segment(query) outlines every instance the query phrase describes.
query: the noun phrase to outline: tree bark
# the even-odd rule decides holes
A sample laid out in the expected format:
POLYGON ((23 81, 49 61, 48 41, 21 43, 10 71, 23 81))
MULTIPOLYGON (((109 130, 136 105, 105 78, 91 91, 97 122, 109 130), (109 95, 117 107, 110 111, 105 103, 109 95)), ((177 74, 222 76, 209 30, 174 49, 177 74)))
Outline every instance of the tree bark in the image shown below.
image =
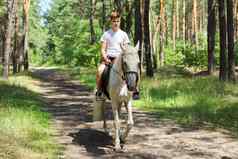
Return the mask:
POLYGON ((208 23, 207 27, 208 47, 208 72, 211 76, 215 70, 215 59, 214 55, 215 43, 216 24, 216 4, 216 0, 208 0, 208 23))
POLYGON ((126 19, 126 27, 125 31, 129 34, 131 33, 132 20, 132 16, 133 10, 132 6, 129 1, 127 1, 126 6, 126 14, 127 12, 126 19))
POLYGON ((176 38, 180 38, 180 31, 179 18, 179 2, 180 1, 176 0, 176 38))
POLYGON ((186 44, 186 0, 183 0, 183 34, 184 48, 185 50, 186 44))
POLYGON ((235 0, 234 9, 234 15, 235 23, 234 21, 235 25, 235 29, 234 27, 235 30, 235 34, 234 32, 235 36, 235 41, 237 41, 238 35, 238 0, 235 0))
POLYGON ((194 45, 195 43, 195 47, 197 44, 197 31, 198 33, 197 24, 197 0, 193 0, 193 14, 192 29, 192 41, 194 45))
POLYGON ((173 0, 173 4, 172 7, 173 5, 172 11, 172 15, 173 19, 172 17, 173 30, 172 34, 173 44, 173 50, 177 49, 176 48, 176 31, 177 27, 176 29, 177 22, 176 19, 177 21, 176 16, 176 9, 177 3, 176 5, 177 0, 173 0))
POLYGON ((106 11, 105 0, 102 0, 102 32, 105 32, 106 28, 105 30, 106 16, 106 11))
POLYGON ((23 43, 24 41, 23 48, 24 46, 23 50, 24 64, 24 70, 28 70, 29 68, 28 53, 28 38, 29 22, 29 14, 30 0, 24 0, 23 9, 23 21, 24 31, 23 35, 24 39, 23 43))
POLYGON ((14 4, 15 3, 16 3, 14 11, 15 13, 15 29, 14 44, 14 48, 12 57, 13 67, 13 72, 14 74, 17 73, 17 57, 19 53, 19 25, 18 12, 18 8, 19 4, 18 0, 15 0, 14 4))
POLYGON ((140 1, 142 0, 136 0, 134 1, 135 5, 135 26, 134 24, 135 28, 134 43, 136 46, 136 43, 139 41, 140 44, 138 54, 139 52, 140 64, 140 72, 142 72, 142 63, 143 65, 142 58, 142 50, 143 36, 142 27, 142 23, 141 19, 142 21, 141 8, 141 3, 140 1))
POLYGON ((8 79, 9 71, 9 58, 11 51, 11 39, 13 28, 13 21, 14 13, 13 11, 15 7, 14 6, 14 0, 9 0, 6 2, 7 8, 7 15, 5 31, 5 37, 4 50, 4 54, 3 71, 3 79, 8 79))
POLYGON ((5 32, 5 18, 1 17, 0 24, 0 47, 1 45, 0 50, 1 48, 0 53, 0 61, 1 59, 0 63, 3 63, 4 49, 4 48, 5 34, 4 36, 5 32))
POLYGON ((235 81, 235 62, 234 45, 234 25, 233 4, 233 0, 227 0, 227 24, 228 44, 228 80, 231 81, 235 81))
POLYGON ((152 60, 151 51, 150 40, 149 19, 149 12, 150 0, 145 0, 144 7, 144 18, 143 16, 144 20, 144 45, 145 49, 146 63, 146 72, 147 76, 152 77, 153 77, 153 69, 152 60))
POLYGON ((90 0, 90 16, 89 20, 90 26, 90 35, 91 33, 90 40, 91 38, 90 43, 90 44, 94 44, 96 41, 96 35, 95 34, 93 21, 94 19, 95 5, 95 0, 90 0))
POLYGON ((160 66, 163 66, 164 64, 164 46, 165 26, 166 28, 165 23, 165 11, 164 4, 164 0, 161 0, 160 3, 160 25, 161 23, 160 30, 160 47, 159 52, 160 66))
POLYGON ((222 81, 226 81, 227 79, 227 61, 226 51, 227 47, 226 42, 227 42, 226 37, 226 30, 227 32, 226 25, 225 9, 225 5, 224 0, 220 0, 218 1, 219 11, 219 20, 220 36, 220 66, 219 79, 222 81))
POLYGON ((142 32, 142 38, 141 53, 141 59, 142 68, 143 70, 143 66, 145 65, 145 57, 144 59, 145 52, 144 47, 145 49, 144 44, 144 5, 145 1, 144 3, 145 0, 140 0, 140 5, 141 19, 141 24, 142 28, 141 26, 142 32))

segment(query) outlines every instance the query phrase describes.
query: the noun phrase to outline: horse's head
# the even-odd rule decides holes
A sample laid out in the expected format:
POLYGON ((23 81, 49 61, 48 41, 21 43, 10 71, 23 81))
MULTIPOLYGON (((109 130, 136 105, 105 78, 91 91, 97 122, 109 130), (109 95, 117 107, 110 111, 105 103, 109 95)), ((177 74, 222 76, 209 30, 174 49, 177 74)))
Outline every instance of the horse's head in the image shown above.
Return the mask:
POLYGON ((123 51, 122 56, 122 70, 124 74, 128 90, 130 91, 134 91, 136 88, 139 76, 139 64, 140 62, 138 53, 139 47, 139 41, 136 46, 137 47, 128 46, 130 45, 125 46, 121 45, 123 51))

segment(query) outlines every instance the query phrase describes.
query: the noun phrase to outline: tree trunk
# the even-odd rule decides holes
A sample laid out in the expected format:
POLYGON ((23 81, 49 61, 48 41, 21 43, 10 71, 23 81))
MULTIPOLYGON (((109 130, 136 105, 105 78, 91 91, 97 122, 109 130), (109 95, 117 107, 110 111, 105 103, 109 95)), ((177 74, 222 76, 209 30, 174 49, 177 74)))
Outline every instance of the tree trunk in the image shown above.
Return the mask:
MULTIPOLYGON (((151 47, 151 51, 153 59, 152 61, 153 63, 153 69, 156 70, 157 68, 157 49, 156 40, 158 31, 157 30, 158 21, 155 20, 159 20, 153 12, 150 12, 150 35, 151 47)), ((151 9, 151 6, 150 7, 151 9)))
POLYGON ((23 46, 24 48, 23 47, 24 66, 24 70, 28 70, 29 66, 28 55, 28 38, 29 22, 29 14, 30 0, 24 0, 23 9, 23 21, 24 31, 23 36, 24 34, 24 39, 23 43, 24 42, 23 46))
POLYGON ((235 62, 234 45, 234 24, 233 17, 234 19, 233 10, 233 0, 227 0, 227 24, 228 44, 228 77, 229 81, 235 81, 235 62))
POLYGON ((152 61, 151 50, 150 41, 149 20, 149 12, 150 0, 145 0, 144 7, 144 18, 143 16, 144 20, 144 45, 145 49, 146 63, 146 72, 147 76, 152 77, 153 77, 153 70, 152 61))
POLYGON ((176 48, 176 28, 177 30, 176 25, 177 25, 176 16, 176 9, 177 3, 176 5, 177 0, 173 0, 173 4, 172 7, 173 5, 172 11, 172 15, 173 19, 172 17, 173 31, 172 35, 173 43, 173 50, 177 49, 176 48))
POLYGON ((164 64, 164 41, 165 27, 166 27, 165 24, 165 11, 164 4, 164 0, 161 0, 160 3, 160 25, 161 23, 160 30, 160 47, 159 52, 160 66, 163 66, 164 64))
POLYGON ((238 0, 235 0, 234 9, 234 15, 235 23, 234 21, 235 25, 235 29, 234 27, 235 30, 235 34, 234 32, 235 36, 235 42, 237 40, 238 36, 238 0))
POLYGON ((127 1, 126 6, 126 13, 127 13, 126 17, 126 21, 125 24, 126 22, 126 27, 125 31, 129 34, 131 33, 132 19, 133 8, 132 7, 129 1, 127 1))
POLYGON ((4 48, 5 34, 4 36, 5 32, 5 24, 4 26, 5 22, 5 20, 2 16, 0 23, 0 47, 1 45, 0 50, 1 48, 0 53, 0 61, 1 59, 0 63, 3 63, 4 49, 4 48))
POLYGON ((14 8, 14 4, 15 4, 13 0, 9 0, 6 2, 7 6, 7 17, 6 21, 5 36, 4 50, 4 54, 3 71, 3 79, 8 79, 9 71, 9 58, 11 51, 11 39, 13 28, 13 23, 12 23, 13 21, 14 13, 13 11, 15 7, 14 8))
POLYGON ((227 47, 226 42, 226 30, 227 32, 226 25, 225 9, 225 5, 224 0, 220 0, 218 1, 219 9, 219 20, 220 36, 220 68, 219 79, 222 81, 226 81, 227 79, 227 61, 226 51, 227 47))
MULTIPOLYGON (((145 55, 144 51, 145 53, 144 47, 145 49, 144 44, 144 5, 145 1, 144 3, 145 0, 140 0, 140 5, 141 19, 141 24, 142 28, 141 26, 142 32, 142 38, 141 53, 141 60, 142 66, 144 66, 145 62, 144 63, 145 60, 144 55, 145 55)), ((143 69, 143 67, 141 68, 143 69)))
POLYGON ((194 45, 195 43, 195 47, 197 44, 197 31, 198 33, 197 24, 197 0, 193 0, 193 12, 192 27, 192 41, 194 45))
POLYGON ((208 45, 208 70, 209 74, 213 74, 213 73, 215 70, 215 59, 214 55, 215 43, 216 24, 216 4, 216 0, 208 0, 208 23, 207 27, 208 45))
POLYGON ((184 48, 185 50, 186 44, 186 0, 183 0, 183 34, 184 48))
POLYGON ((179 18, 179 2, 180 1, 176 0, 176 33, 177 31, 176 36, 178 38, 180 38, 180 31, 179 18))
POLYGON ((135 46, 136 44, 139 40, 140 46, 139 45, 139 50, 138 54, 139 52, 140 64, 140 72, 142 72, 142 63, 143 65, 142 58, 142 44, 143 40, 142 42, 143 36, 142 27, 142 23, 141 19, 142 21, 141 10, 141 3, 140 1, 142 0, 136 0, 134 1, 135 5, 135 26, 134 24, 135 28, 134 42, 135 46))
POLYGON ((102 0, 102 32, 105 32, 106 28, 105 29, 106 17, 106 11, 105 0, 102 0))
POLYGON ((14 11, 15 13, 15 29, 14 44, 14 48, 12 57, 13 67, 13 72, 14 74, 17 73, 17 57, 19 53, 19 26, 18 11, 18 4, 19 6, 18 2, 19 4, 18 0, 15 0, 14 4, 15 3, 16 3, 14 11))
POLYGON ((94 20, 95 5, 95 0, 90 0, 90 16, 89 20, 90 26, 90 34, 91 32, 90 44, 94 44, 96 41, 96 37, 94 29, 93 18, 94 20))

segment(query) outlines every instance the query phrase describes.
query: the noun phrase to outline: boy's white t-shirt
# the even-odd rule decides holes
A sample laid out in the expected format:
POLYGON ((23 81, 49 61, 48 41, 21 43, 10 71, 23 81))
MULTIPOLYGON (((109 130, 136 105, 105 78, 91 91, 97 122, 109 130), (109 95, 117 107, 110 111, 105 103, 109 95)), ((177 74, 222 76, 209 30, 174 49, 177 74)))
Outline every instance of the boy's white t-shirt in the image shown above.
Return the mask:
POLYGON ((121 46, 119 45, 123 44, 127 44, 131 42, 130 41, 127 34, 123 31, 120 28, 117 32, 113 32, 111 28, 110 30, 106 31, 102 36, 100 40, 102 42, 106 42, 107 46, 106 51, 107 56, 113 57, 117 57, 122 51, 121 46))

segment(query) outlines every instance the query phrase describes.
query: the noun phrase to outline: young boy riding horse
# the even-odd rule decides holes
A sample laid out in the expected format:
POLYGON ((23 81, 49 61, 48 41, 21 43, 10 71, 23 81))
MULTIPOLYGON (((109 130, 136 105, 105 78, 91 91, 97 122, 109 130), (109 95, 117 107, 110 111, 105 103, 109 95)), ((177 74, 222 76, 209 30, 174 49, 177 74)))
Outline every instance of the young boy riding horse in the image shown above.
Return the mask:
MULTIPOLYGON (((106 66, 106 65, 113 64, 113 63, 118 56, 119 55, 123 52, 122 51, 121 45, 126 45, 130 43, 127 33, 126 33, 120 29, 120 21, 121 17, 119 13, 115 11, 114 10, 111 14, 110 18, 111 22, 111 29, 110 29, 103 34, 100 40, 101 42, 101 54, 102 60, 101 58, 101 63, 98 68, 96 76, 96 82, 97 86, 96 99, 101 100, 99 99, 103 98, 102 86, 102 82, 101 77, 106 66)), ((139 92, 137 91, 135 91, 133 95, 134 100, 139 98, 139 92)))

